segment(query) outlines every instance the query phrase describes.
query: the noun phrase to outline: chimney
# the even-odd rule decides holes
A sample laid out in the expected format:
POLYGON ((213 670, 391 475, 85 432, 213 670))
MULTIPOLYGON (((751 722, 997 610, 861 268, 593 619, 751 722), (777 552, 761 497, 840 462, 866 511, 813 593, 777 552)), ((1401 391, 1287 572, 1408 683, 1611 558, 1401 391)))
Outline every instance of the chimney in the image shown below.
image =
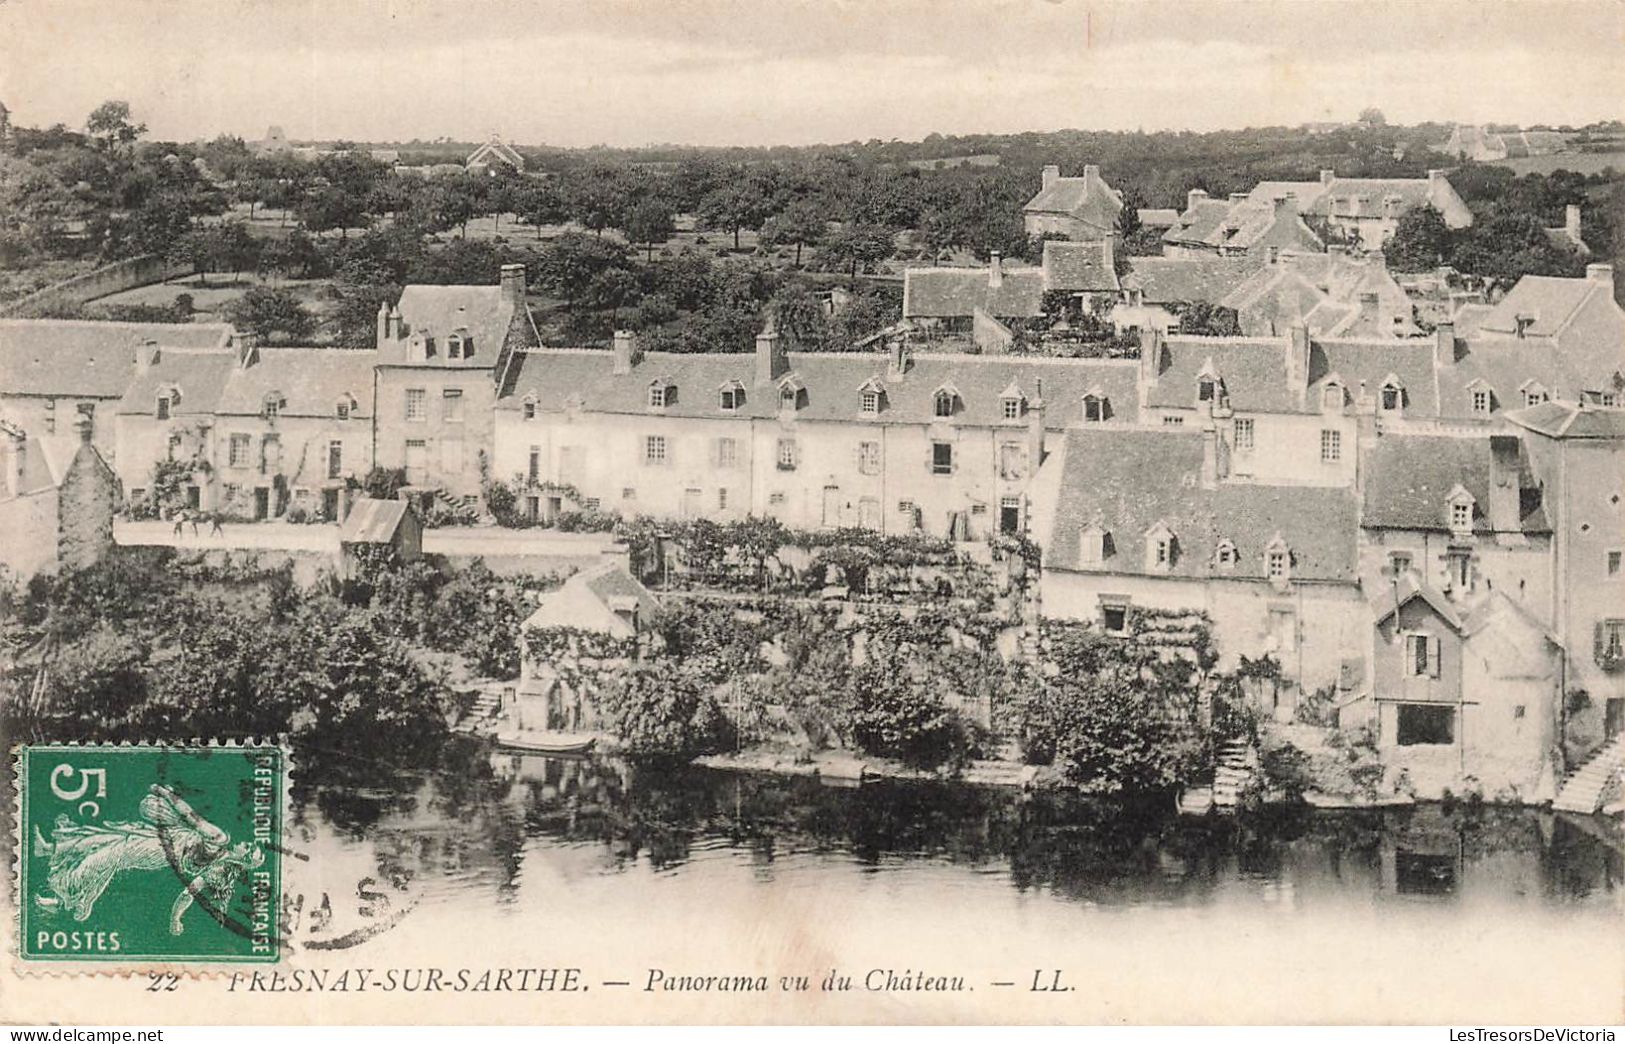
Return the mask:
POLYGON ((641 360, 641 353, 638 348, 636 334, 629 330, 616 330, 613 335, 612 346, 612 375, 628 375, 641 360))
POLYGON ((1327 187, 1331 185, 1335 178, 1335 172, 1330 169, 1323 169, 1319 171, 1319 180, 1322 187, 1327 187))
POLYGON ((92 416, 81 412, 74 421, 74 428, 82 444, 89 444, 92 440, 94 429, 94 421, 92 416))
POLYGON ((1276 213, 1279 214, 1291 211, 1293 207, 1294 202, 1291 196, 1287 195, 1283 195, 1272 198, 1273 206, 1276 213))
POLYGON ((1060 177, 1060 169, 1058 165, 1051 164, 1043 167, 1041 178, 1041 187, 1046 189, 1052 186, 1060 177))
POLYGON ((1140 364, 1139 371, 1140 381, 1143 386, 1155 386, 1160 375, 1162 350, 1162 333, 1153 326, 1147 325, 1140 328, 1140 364))
POLYGON ((1046 409, 1043 395, 1043 382, 1041 378, 1036 381, 1034 398, 1027 405, 1029 463, 1027 473, 1030 480, 1044 460, 1046 439, 1045 418, 1046 409))
POLYGON ((1101 180, 1100 169, 1098 165, 1090 164, 1083 167, 1083 176, 1086 181, 1098 182, 1101 180))
POLYGON ((1514 318, 1515 326, 1515 333, 1518 338, 1524 338, 1528 329, 1534 324, 1537 318, 1533 313, 1525 312, 1521 312, 1516 314, 1514 318))
POLYGON ((1427 175, 1430 191, 1440 185, 1444 180, 1446 172, 1442 169, 1428 169, 1427 175))
POLYGON ((1248 200, 1248 193, 1244 192, 1231 192, 1228 197, 1229 203, 1236 204, 1243 203, 1248 200))
POLYGON ((1286 374, 1289 390, 1299 392, 1306 390, 1311 347, 1309 331, 1306 325, 1298 324, 1291 329, 1286 348, 1286 374))
POLYGON ((1612 285, 1614 280, 1613 265, 1608 262, 1589 263, 1586 267, 1586 278, 1591 281, 1612 285))
POLYGON ((1516 435, 1491 435, 1490 440, 1490 453, 1491 457, 1489 495, 1487 514, 1490 527, 1497 532, 1518 532, 1521 527, 1521 490, 1520 441, 1516 435))
POLYGON ((1003 278, 1002 257, 1000 251, 991 251, 990 256, 988 285, 993 288, 1001 287, 1003 278))
POLYGON ((1375 291, 1362 291, 1359 296, 1359 309, 1362 322, 1369 324, 1376 324, 1378 320, 1379 294, 1375 291))
POLYGON ((1577 242, 1581 242, 1581 211, 1578 205, 1570 204, 1565 207, 1565 217, 1564 228, 1568 237, 1577 242))
POLYGON ((889 357, 886 377, 887 383, 896 383, 902 381, 910 366, 909 349, 905 338, 900 335, 891 340, 888 344, 889 357))
POLYGON ((384 348, 391 335, 391 318, 389 306, 387 300, 380 303, 376 321, 376 347, 380 349, 384 348))
POLYGON ((776 324, 771 315, 762 331, 757 335, 755 343, 756 371, 756 384, 761 385, 770 384, 776 381, 789 370, 788 359, 776 329, 776 324))
POLYGON ((1435 369, 1443 369, 1453 366, 1456 361, 1456 349, 1455 328, 1453 322, 1441 322, 1435 328, 1435 369))
POLYGON ((147 339, 136 344, 134 356, 135 367, 136 373, 145 373, 151 365, 157 361, 159 357, 158 341, 151 339, 147 339))
POLYGON ((1210 420, 1202 429, 1202 456, 1200 480, 1201 488, 1210 490, 1216 488, 1220 477, 1218 435, 1216 426, 1210 420))
POLYGON ((1206 201, 1209 197, 1206 190, 1199 188, 1193 188, 1187 192, 1187 210, 1194 209, 1198 203, 1206 201))
POLYGON ((254 365, 258 360, 257 336, 248 332, 235 332, 232 337, 233 345, 237 352, 238 364, 240 368, 246 369, 254 365))
POLYGON ((502 297, 516 308, 523 308, 526 286, 526 270, 524 264, 503 264, 500 270, 500 282, 502 297))

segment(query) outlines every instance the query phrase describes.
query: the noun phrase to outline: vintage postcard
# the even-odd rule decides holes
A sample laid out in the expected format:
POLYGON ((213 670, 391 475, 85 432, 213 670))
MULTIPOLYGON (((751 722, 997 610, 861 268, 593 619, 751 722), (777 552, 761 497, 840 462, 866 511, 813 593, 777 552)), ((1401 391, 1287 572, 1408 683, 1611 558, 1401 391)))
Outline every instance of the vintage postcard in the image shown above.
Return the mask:
POLYGON ((75 1025, 1040 1024, 1598 1026, 1625 1021, 1625 307, 1625 5, 1609 2, 694 0, 0 0, 0 927, 0 1022, 75 1025))

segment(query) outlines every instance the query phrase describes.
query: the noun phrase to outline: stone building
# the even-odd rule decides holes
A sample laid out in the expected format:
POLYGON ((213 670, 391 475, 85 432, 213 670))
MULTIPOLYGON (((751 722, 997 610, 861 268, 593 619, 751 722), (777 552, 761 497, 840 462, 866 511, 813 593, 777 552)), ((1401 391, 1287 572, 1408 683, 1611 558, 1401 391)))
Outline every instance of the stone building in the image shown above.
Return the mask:
POLYGON ((1029 236, 1052 234, 1075 240, 1096 240, 1115 233, 1123 206, 1121 195, 1101 178, 1099 166, 1085 165, 1082 176, 1063 178, 1057 165, 1043 167, 1040 191, 1026 203, 1023 209, 1025 230, 1029 236))
POLYGON ((94 443, 94 419, 88 415, 78 417, 73 434, 29 436, 12 425, 0 423, 0 534, 0 564, 21 580, 38 573, 81 568, 95 563, 112 545, 112 517, 119 498, 118 480, 94 443))

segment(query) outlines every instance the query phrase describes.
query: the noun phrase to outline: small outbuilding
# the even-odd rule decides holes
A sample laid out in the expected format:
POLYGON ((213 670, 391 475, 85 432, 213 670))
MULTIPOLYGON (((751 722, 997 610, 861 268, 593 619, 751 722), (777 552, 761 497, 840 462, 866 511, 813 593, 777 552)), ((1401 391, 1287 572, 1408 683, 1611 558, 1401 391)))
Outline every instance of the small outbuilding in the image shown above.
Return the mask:
POLYGON ((422 523, 409 503, 403 500, 385 500, 368 498, 355 501, 340 531, 339 538, 342 573, 347 580, 355 578, 360 561, 373 549, 390 548, 401 562, 422 558, 422 523))

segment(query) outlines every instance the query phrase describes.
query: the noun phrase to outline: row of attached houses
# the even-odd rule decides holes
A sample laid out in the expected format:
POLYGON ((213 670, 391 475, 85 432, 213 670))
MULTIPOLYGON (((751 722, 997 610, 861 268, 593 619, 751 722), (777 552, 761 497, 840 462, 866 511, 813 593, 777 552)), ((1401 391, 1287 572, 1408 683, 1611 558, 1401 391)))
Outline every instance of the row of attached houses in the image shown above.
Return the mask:
MULTIPOLYGON (((543 348, 523 299, 524 271, 507 267, 497 287, 411 287, 381 312, 373 350, 255 348, 241 342, 153 345, 144 337, 127 350, 109 457, 126 494, 140 493, 166 461, 181 460, 194 504, 268 518, 300 506, 334 520, 347 513, 349 490, 374 465, 403 468, 412 485, 473 497, 485 481, 515 482, 523 510, 541 520, 574 507, 669 518, 769 516, 802 528, 853 526, 978 540, 996 532, 1024 533, 1043 547, 1042 612, 1122 631, 1138 609, 1200 609, 1211 615, 1225 657, 1274 655, 1283 666, 1282 710, 1306 693, 1329 689, 1345 721, 1370 720, 1427 787, 1481 771, 1527 791, 1553 772, 1552 743, 1577 757, 1620 728, 1625 592, 1620 556, 1625 520, 1625 315, 1612 300, 1610 270, 1594 265, 1586 280, 1527 279, 1463 331, 1444 323, 1428 338, 1318 334, 1302 323, 1281 334, 1224 338, 1169 335, 1144 325, 1137 359, 915 353, 899 338, 881 353, 791 353, 770 327, 747 354, 643 353, 633 333, 617 333, 611 351, 543 348), (1496 758, 1480 766, 1481 736, 1497 736, 1496 758)), ((6 410, 33 399, 10 393, 14 363, 4 355, 6 410)), ((1086 275, 1108 258, 1077 243, 1086 275)))

